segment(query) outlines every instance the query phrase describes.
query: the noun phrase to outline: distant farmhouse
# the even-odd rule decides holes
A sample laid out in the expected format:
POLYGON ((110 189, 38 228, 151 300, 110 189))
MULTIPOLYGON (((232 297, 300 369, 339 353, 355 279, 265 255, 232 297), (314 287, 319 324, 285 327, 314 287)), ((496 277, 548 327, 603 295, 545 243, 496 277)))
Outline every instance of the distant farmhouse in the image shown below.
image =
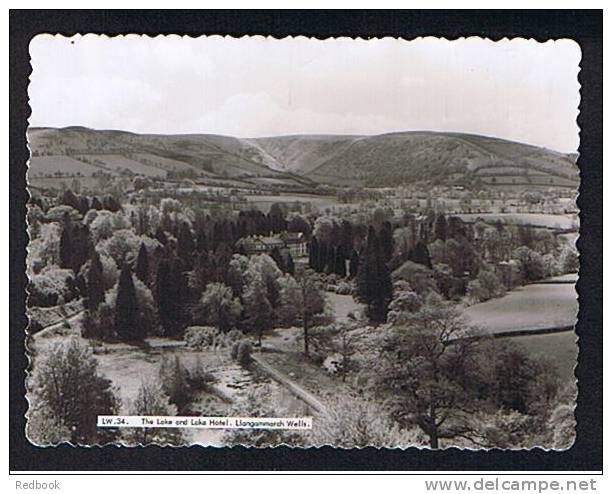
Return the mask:
POLYGON ((281 251, 286 250, 290 253, 293 258, 300 258, 308 255, 308 242, 305 235, 301 232, 283 232, 279 234, 267 236, 250 236, 239 240, 236 245, 239 250, 247 255, 252 255, 264 253, 270 253, 276 248, 281 251))

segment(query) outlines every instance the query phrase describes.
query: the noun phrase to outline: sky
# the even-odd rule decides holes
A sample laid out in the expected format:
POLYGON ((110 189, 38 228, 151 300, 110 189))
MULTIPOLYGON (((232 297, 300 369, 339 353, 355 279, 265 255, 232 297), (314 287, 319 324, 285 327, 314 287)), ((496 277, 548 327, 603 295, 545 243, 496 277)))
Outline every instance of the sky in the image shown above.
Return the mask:
POLYGON ((97 129, 112 129, 161 134, 208 133, 247 137, 299 134, 352 134, 365 135, 414 130, 451 131, 487 135, 532 144, 564 152, 576 152, 579 142, 577 119, 580 98, 578 76, 581 48, 571 40, 541 42, 521 39, 494 41, 472 38, 449 41, 437 38, 357 40, 345 38, 318 40, 302 37, 279 39, 259 37, 149 37, 133 35, 112 38, 94 35, 70 37, 39 35, 30 44, 32 71, 29 89, 31 111, 30 125, 60 127, 79 125, 97 129))

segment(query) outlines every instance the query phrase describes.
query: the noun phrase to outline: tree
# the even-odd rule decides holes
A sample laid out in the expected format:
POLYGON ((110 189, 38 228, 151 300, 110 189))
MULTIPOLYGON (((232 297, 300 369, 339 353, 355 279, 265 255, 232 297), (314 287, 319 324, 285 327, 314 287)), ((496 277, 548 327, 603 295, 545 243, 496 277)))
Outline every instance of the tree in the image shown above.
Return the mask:
POLYGON ((148 252, 144 243, 141 243, 136 262, 135 274, 143 283, 148 284, 149 278, 149 265, 148 252))
POLYGON ((216 326, 220 331, 225 331, 235 327, 240 317, 242 309, 239 299, 233 297, 232 289, 221 283, 211 283, 207 287, 200 300, 200 303, 194 311, 196 320, 202 324, 216 326))
POLYGON ((359 265, 359 255, 357 251, 358 250, 352 249, 351 256, 350 254, 349 269, 349 276, 351 279, 357 276, 359 265))
POLYGON ((158 265, 156 285, 156 298, 160 322, 164 330, 165 335, 170 336, 174 336, 178 334, 183 330, 187 323, 187 304, 189 300, 188 286, 180 263, 177 259, 171 262, 166 259, 162 259, 158 265))
POLYGON ((416 244, 414 249, 410 258, 413 262, 420 264, 432 270, 431 258, 426 244, 422 241, 418 241, 416 244))
POLYGON ((434 230, 434 235, 436 239, 445 242, 447 238, 447 223, 446 218, 443 214, 439 214, 436 219, 434 230))
POLYGON ((265 294, 272 310, 271 318, 273 322, 276 316, 276 312, 280 305, 280 298, 278 281, 282 276, 282 272, 278 267, 271 257, 265 254, 255 256, 251 256, 248 260, 248 266, 245 271, 245 277, 247 281, 247 285, 251 285, 253 280, 260 279, 265 287, 265 294))
POLYGON ((72 267, 73 239, 73 227, 69 216, 65 214, 63 229, 60 238, 59 251, 60 267, 65 268, 70 268, 72 267))
POLYGON ((544 260, 540 254, 525 246, 521 246, 513 251, 512 258, 517 260, 525 281, 534 281, 541 280, 545 275, 545 271, 544 260))
POLYGON ((104 302, 105 294, 103 275, 103 267, 98 253, 94 250, 91 257, 91 264, 88 272, 87 281, 87 296, 85 300, 85 308, 90 312, 95 311, 102 302, 104 302))
POLYGON ((345 278, 347 273, 346 272, 346 259, 342 250, 339 246, 335 251, 334 268, 334 273, 343 278, 345 278))
POLYGON ((405 325, 407 320, 415 312, 419 310, 422 304, 418 294, 412 290, 409 284, 406 281, 400 280, 394 283, 394 295, 393 299, 389 305, 388 320, 389 323, 395 326, 405 325))
POLYGON ((163 392, 167 395, 170 402, 178 407, 178 413, 183 413, 191 400, 191 391, 188 382, 188 374, 186 369, 182 364, 179 357, 175 355, 174 358, 163 358, 159 370, 160 379, 163 392))
POLYGON ((467 290, 469 296, 477 302, 482 302, 502 295, 505 291, 504 286, 498 276, 491 270, 482 269, 479 273, 476 279, 469 282, 467 290))
POLYGON ((316 271, 320 271, 319 262, 319 244, 316 236, 313 236, 309 244, 309 267, 316 271))
POLYGON ((562 251, 560 262, 561 272, 564 273, 571 273, 578 272, 579 266, 579 259, 577 250, 573 247, 568 247, 562 251))
POLYGON ((111 381, 99 375, 97 369, 98 363, 87 346, 81 344, 75 338, 69 340, 57 343, 34 363, 31 390, 30 401, 46 410, 55 424, 72 431, 72 437, 78 444, 91 445, 108 443, 114 439, 116 432, 108 429, 97 428, 97 415, 115 415, 119 409, 119 402, 113 393, 111 387, 111 381))
POLYGON ((307 219, 299 214, 295 213, 291 215, 291 216, 288 222, 287 229, 290 232, 300 232, 306 235, 310 235, 311 231, 311 226, 307 219))
POLYGON ((295 264, 292 256, 290 252, 288 252, 286 257, 285 268, 285 272, 293 276, 295 273, 295 264))
POLYGON ((226 279, 226 283, 231 289, 234 296, 240 298, 243 294, 245 281, 242 267, 242 263, 246 258, 242 256, 234 256, 229 263, 225 278, 226 279))
POLYGON ((301 319, 304 339, 304 354, 309 357, 309 330, 314 319, 324 313, 326 304, 324 292, 312 271, 308 269, 301 273, 298 280, 299 290, 297 302, 298 313, 301 319))
POLYGON ((380 248, 382 257, 385 263, 389 262, 393 256, 394 250, 394 246, 393 229, 391 223, 388 221, 384 221, 382 224, 379 236, 380 248))
POLYGON ((244 294, 244 301, 247 317, 247 324, 251 330, 257 333, 259 345, 261 346, 263 331, 271 327, 273 319, 273 314, 272 307, 268 299, 267 294, 266 284, 261 274, 257 273, 251 280, 244 294))
POLYGON ((312 429, 312 444, 319 447, 329 445, 339 448, 346 448, 387 447, 394 448, 411 446, 417 444, 416 430, 403 431, 388 416, 380 405, 352 396, 345 396, 339 397, 331 397, 327 400, 331 402, 325 414, 315 416, 317 427, 312 429))
POLYGON ((298 284, 294 277, 286 273, 279 281, 280 291, 280 308, 278 312, 278 318, 280 322, 288 326, 289 326, 299 323, 299 308, 298 306, 301 299, 301 292, 298 284))
MULTIPOLYGON (((130 415, 139 416, 174 416, 178 413, 176 407, 170 403, 168 397, 163 391, 159 384, 152 382, 148 382, 143 380, 140 385, 137 395, 129 411, 130 415)), ((153 444, 178 446, 184 443, 181 430, 176 428, 161 428, 137 427, 135 428, 126 428, 124 435, 128 443, 136 445, 144 445, 153 444)))
POLYGON ((425 304, 418 312, 407 318, 406 325, 393 330, 384 347, 380 384, 383 388, 392 393, 391 404, 396 420, 405 425, 417 425, 428 436, 431 449, 438 449, 441 439, 468 437, 473 427, 470 418, 479 408, 478 399, 470 385, 474 371, 472 364, 475 354, 475 342, 470 339, 460 339, 470 334, 458 310, 451 303, 445 302, 437 295, 429 294, 425 304))
POLYGON ((115 310, 115 331, 120 338, 127 341, 137 341, 142 340, 145 336, 139 323, 138 316, 138 306, 135 288, 130 267, 126 264, 122 268, 119 280, 115 310))
POLYGON ((391 300, 392 294, 392 284, 389 272, 380 249, 378 238, 373 227, 369 227, 366 247, 364 253, 359 262, 359 268, 357 276, 356 296, 359 301, 367 305, 367 315, 372 322, 384 322, 386 318, 388 305, 391 300))
POLYGON ((271 252, 270 256, 275 262, 277 266, 281 271, 286 272, 285 263, 282 255, 278 247, 274 247, 271 252))
POLYGON ((177 250, 178 254, 182 259, 186 261, 191 262, 191 258, 193 253, 195 249, 195 242, 192 234, 191 229, 188 223, 184 221, 180 225, 177 240, 177 250))

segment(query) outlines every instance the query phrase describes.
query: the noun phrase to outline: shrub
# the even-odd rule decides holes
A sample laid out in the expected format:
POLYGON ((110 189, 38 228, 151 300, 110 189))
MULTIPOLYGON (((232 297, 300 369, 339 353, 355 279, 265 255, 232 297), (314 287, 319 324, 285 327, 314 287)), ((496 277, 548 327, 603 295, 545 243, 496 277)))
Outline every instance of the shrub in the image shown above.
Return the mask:
POLYGON ((38 274, 32 276, 28 288, 29 292, 28 305, 33 306, 48 307, 69 302, 77 296, 78 292, 73 274, 70 269, 62 269, 56 266, 48 266, 38 274))
POLYGON ((419 297, 414 291, 396 291, 392 300, 389 306, 389 311, 387 316, 388 322, 394 325, 400 325, 405 323, 410 314, 418 311, 422 305, 419 297))
POLYGON ((191 389, 201 391, 210 391, 211 384, 215 382, 216 379, 213 373, 205 369, 199 356, 194 366, 187 370, 187 382, 191 389))
POLYGON ((215 346, 216 339, 218 332, 215 328, 208 326, 192 326, 185 330, 183 338, 187 346, 191 348, 202 349, 215 346))
POLYGON ((107 341, 112 340, 116 338, 115 327, 115 313, 114 308, 107 303, 102 303, 95 312, 86 311, 82 326, 82 331, 81 333, 84 338, 89 338, 107 341))
POLYGON ((512 256, 518 263, 525 281, 536 281, 545 277, 545 267, 542 255, 525 246, 521 246, 513 251, 512 256))
POLYGON ((42 324, 38 319, 31 317, 29 319, 28 332, 31 334, 37 333, 43 329, 43 325, 42 324))
POLYGON ((191 389, 188 383, 188 373, 177 355, 173 359, 165 358, 161 361, 159 372, 162 388, 165 394, 168 395, 169 401, 178 407, 180 413, 191 400, 191 389))
MULTIPOLYGON (((176 407, 169 403, 169 398, 158 384, 145 382, 143 381, 140 386, 137 396, 129 411, 130 415, 143 416, 171 416, 176 415, 177 411, 176 407)), ((184 440, 180 429, 172 428, 125 428, 123 435, 127 443, 136 445, 159 444, 163 445, 168 444, 175 446, 183 444, 184 440)))
POLYGON ((222 283, 210 283, 207 287, 200 300, 199 304, 194 311, 194 316, 197 321, 206 324, 212 325, 221 330, 228 330, 237 324, 241 314, 242 307, 238 298, 234 298, 232 289, 222 283))
MULTIPOLYGON (((135 289, 138 312, 137 317, 139 326, 144 335, 158 334, 161 332, 158 317, 158 313, 154 299, 150 289, 138 278, 132 274, 132 279, 135 289)), ((118 283, 108 293, 106 299, 108 305, 114 314, 116 310, 116 305, 118 289, 118 283)))
MULTIPOLYGON (((119 271, 115 262, 113 259, 106 255, 102 254, 100 257, 100 261, 102 265, 102 285, 105 291, 109 290, 117 283, 119 276, 119 271)), ((81 268, 79 272, 79 277, 84 280, 89 279, 89 272, 91 265, 91 260, 88 260, 81 268)))
POLYGON ((253 347, 251 341, 244 339, 243 340, 237 341, 232 348, 231 353, 232 358, 237 361, 240 365, 244 366, 248 366, 252 361, 251 355, 253 351, 253 347))
MULTIPOLYGON (((39 361, 35 361, 31 385, 30 401, 34 407, 41 406, 53 422, 59 426, 74 429, 74 438, 80 444, 102 444, 113 439, 116 431, 97 428, 97 415, 115 415, 120 406, 111 388, 111 382, 97 373, 97 361, 93 356, 91 350, 74 339, 69 339, 53 346, 49 352, 39 361)), ((32 437, 33 441, 42 439, 32 437)))
POLYGON ((353 288, 351 284, 347 282, 343 281, 341 281, 336 287, 336 293, 340 295, 351 295, 353 292, 353 288))
POLYGON ((560 268, 562 273, 568 273, 577 272, 579 268, 579 260, 578 253, 575 247, 568 247, 561 253, 560 264, 560 268))
POLYGON ((314 446, 331 445, 342 448, 387 447, 407 447, 417 445, 421 442, 418 431, 400 429, 388 416, 383 409, 379 408, 372 403, 350 397, 344 397, 333 400, 326 414, 322 414, 315 418, 317 426, 312 428, 311 439, 314 446))
POLYGON ((208 326, 193 326, 186 329, 184 336, 184 340, 188 347, 196 349, 212 348, 213 349, 230 348, 235 342, 243 338, 243 333, 237 329, 233 329, 226 333, 220 331, 215 328, 208 326))
POLYGON ((505 287, 497 275, 492 271, 482 269, 479 273, 476 279, 471 281, 468 283, 467 292, 468 296, 475 302, 482 302, 503 295, 505 292, 505 287))
POLYGON ((28 412, 26 430, 26 436, 30 441, 39 446, 55 445, 64 442, 70 441, 70 429, 58 422, 54 416, 44 406, 32 407, 28 412))

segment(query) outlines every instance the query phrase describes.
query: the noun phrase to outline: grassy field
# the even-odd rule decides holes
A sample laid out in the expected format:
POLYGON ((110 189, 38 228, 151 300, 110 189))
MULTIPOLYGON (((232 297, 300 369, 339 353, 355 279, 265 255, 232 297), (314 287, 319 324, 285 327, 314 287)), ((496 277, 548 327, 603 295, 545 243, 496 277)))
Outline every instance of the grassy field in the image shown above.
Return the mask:
POLYGON ((499 220, 507 224, 516 224, 555 229, 578 229, 578 219, 577 215, 532 214, 530 213, 465 213, 456 215, 465 221, 473 221, 480 218, 488 222, 495 222, 499 220))
POLYGON ((578 350, 577 341, 577 335, 573 332, 563 332, 554 334, 525 336, 517 338, 509 338, 510 341, 517 343, 525 347, 531 355, 546 357, 552 360, 556 366, 563 383, 570 383, 575 381, 574 369, 577 361, 578 350))
POLYGON ((94 172, 99 172, 101 168, 80 161, 68 156, 36 156, 31 158, 29 164, 28 177, 31 178, 39 177, 59 172, 72 175, 78 173, 84 176, 91 176, 94 172))
POLYGON ((104 164, 104 166, 117 172, 123 170, 129 170, 136 174, 154 177, 166 177, 166 170, 151 166, 145 165, 137 161, 124 157, 126 156, 115 154, 109 154, 107 155, 97 155, 87 156, 85 157, 93 162, 99 162, 104 164))
MULTIPOLYGON (((37 187, 45 189, 62 189, 70 187, 74 177, 32 177, 28 176, 28 184, 33 187, 37 187)), ((100 193, 99 178, 91 176, 85 177, 76 177, 78 181, 81 185, 82 191, 86 192, 89 191, 95 195, 100 193)))
POLYGON ((554 327, 571 325, 575 323, 578 309, 577 295, 573 284, 534 284, 517 288, 509 292, 505 296, 469 307, 464 311, 467 319, 471 324, 481 327, 485 331, 493 333, 505 331, 554 327))
MULTIPOLYGON (((578 305, 574 284, 535 284, 518 288, 510 292, 503 297, 469 307, 465 311, 468 321, 491 333, 506 331, 573 325, 576 321, 578 305)), ((554 362, 564 383, 574 383, 574 369, 578 350, 575 331, 568 331, 560 333, 521 336, 507 339, 525 347, 531 355, 536 357, 546 356, 554 362)), ((575 274, 557 278, 564 279, 575 278, 575 274)))
POLYGON ((335 196, 321 196, 306 194, 279 194, 277 195, 246 195, 245 197, 247 201, 252 203, 262 210, 263 212, 267 212, 273 203, 283 203, 287 204, 298 203, 309 203, 320 210, 324 210, 329 207, 337 206, 338 202, 335 196))

